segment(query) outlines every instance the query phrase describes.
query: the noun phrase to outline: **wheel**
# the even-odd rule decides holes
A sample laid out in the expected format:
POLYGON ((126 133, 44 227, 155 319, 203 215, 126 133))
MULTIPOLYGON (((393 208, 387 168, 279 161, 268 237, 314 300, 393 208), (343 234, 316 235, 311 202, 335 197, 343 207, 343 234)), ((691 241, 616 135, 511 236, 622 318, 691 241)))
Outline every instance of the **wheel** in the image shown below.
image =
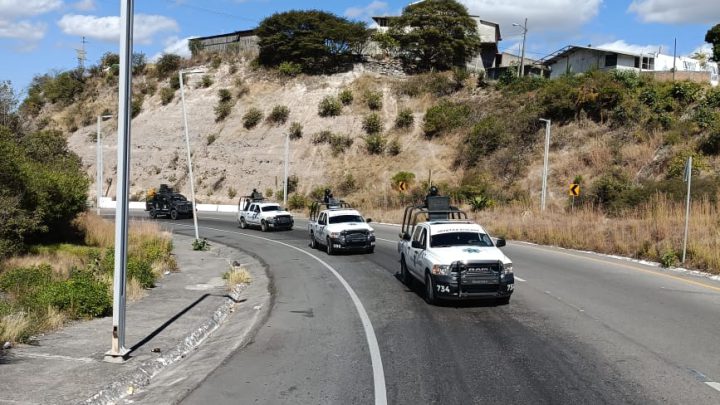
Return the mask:
POLYGON ((367 254, 370 254, 374 253, 374 246, 367 248, 366 251, 367 254))
POLYGON ((246 229, 247 227, 247 223, 245 221, 244 217, 241 217, 239 221, 241 230, 242 229, 246 229))
POLYGON ((149 214, 150 218, 155 219, 157 218, 157 213, 155 209, 151 209, 149 212, 149 214))
POLYGON ((267 232, 269 229, 269 228, 266 221, 264 220, 262 221, 261 222, 261 229, 263 232, 267 232))
POLYGON ((497 298, 496 300, 496 304, 499 305, 508 305, 510 301, 511 296, 506 296, 508 297, 497 298))
POLYGON ((174 220, 177 220, 178 218, 178 214, 177 210, 174 209, 170 211, 170 218, 174 220))
POLYGON ((431 277, 429 271, 427 274, 426 272, 425 283, 425 288, 426 290, 425 295, 425 299, 428 304, 433 305, 437 303, 437 299, 435 295, 434 288, 434 284, 431 277))
POLYGON ((316 241, 313 233, 310 233, 310 245, 311 249, 316 249, 318 248, 318 244, 316 241))
POLYGON ((403 257, 400 262, 400 268, 401 266, 400 273, 401 281, 407 286, 411 286, 412 282, 412 277, 409 272, 409 271, 405 262, 405 258, 403 257))
POLYGON ((326 251, 328 255, 333 255, 335 252, 332 246, 332 244, 330 238, 327 238, 326 243, 326 251))

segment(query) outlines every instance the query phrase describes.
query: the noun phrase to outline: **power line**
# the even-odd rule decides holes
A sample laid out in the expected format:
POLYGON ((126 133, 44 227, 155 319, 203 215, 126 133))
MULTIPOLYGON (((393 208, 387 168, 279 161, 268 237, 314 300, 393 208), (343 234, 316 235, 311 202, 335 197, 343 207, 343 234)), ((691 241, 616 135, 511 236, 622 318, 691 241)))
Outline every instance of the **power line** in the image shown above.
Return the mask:
POLYGON ((259 23, 259 21, 254 19, 249 18, 240 16, 222 11, 212 9, 183 2, 170 0, 165 1, 175 6, 183 7, 187 8, 201 11, 226 17, 255 23, 259 23))

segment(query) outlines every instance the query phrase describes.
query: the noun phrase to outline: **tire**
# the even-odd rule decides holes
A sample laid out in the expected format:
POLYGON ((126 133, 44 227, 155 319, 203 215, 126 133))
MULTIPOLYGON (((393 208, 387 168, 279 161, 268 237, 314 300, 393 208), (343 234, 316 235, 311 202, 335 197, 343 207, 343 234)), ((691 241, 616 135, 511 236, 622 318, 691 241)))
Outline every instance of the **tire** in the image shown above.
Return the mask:
POLYGON ((177 220, 179 216, 177 210, 173 209, 170 212, 170 218, 174 220, 177 220))
POLYGON ((404 257, 402 257, 400 263, 400 275, 402 283, 406 285, 407 286, 411 286, 413 281, 412 276, 409 272, 404 257))
POLYGON ((496 304, 499 305, 508 305, 510 302, 510 296, 506 296, 508 297, 497 298, 496 300, 496 304))
POLYGON ((366 253, 369 254, 375 253, 374 252, 374 246, 372 247, 370 247, 366 249, 366 253))
POLYGON ((268 232, 269 228, 266 221, 264 220, 262 220, 261 223, 261 228, 262 232, 268 232))
POLYGON ((437 304, 437 299, 435 295, 434 288, 434 284, 431 277, 429 271, 425 277, 425 300, 428 304, 433 305, 437 304))
POLYGON ((311 249, 318 249, 318 244, 316 241, 313 233, 310 233, 310 245, 311 249))
POLYGON ((241 230, 242 229, 246 229, 247 227, 247 223, 245 221, 244 217, 241 217, 239 221, 241 230))
POLYGON ((328 255, 333 255, 335 252, 331 242, 330 238, 327 238, 326 241, 326 251, 328 255))
POLYGON ((157 218, 157 213, 155 209, 151 209, 149 213, 150 218, 155 219, 157 218))

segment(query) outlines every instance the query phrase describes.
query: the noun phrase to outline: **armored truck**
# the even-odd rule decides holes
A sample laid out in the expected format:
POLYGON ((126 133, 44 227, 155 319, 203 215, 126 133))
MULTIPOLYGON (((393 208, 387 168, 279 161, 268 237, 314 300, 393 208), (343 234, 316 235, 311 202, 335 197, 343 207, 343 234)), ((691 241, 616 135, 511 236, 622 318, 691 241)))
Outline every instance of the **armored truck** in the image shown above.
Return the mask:
POLYGON ((165 184, 161 184, 159 190, 151 189, 147 191, 146 206, 145 210, 148 211, 151 218, 156 218, 160 216, 168 217, 174 220, 178 219, 182 217, 192 218, 194 214, 193 204, 183 195, 175 192, 165 184))

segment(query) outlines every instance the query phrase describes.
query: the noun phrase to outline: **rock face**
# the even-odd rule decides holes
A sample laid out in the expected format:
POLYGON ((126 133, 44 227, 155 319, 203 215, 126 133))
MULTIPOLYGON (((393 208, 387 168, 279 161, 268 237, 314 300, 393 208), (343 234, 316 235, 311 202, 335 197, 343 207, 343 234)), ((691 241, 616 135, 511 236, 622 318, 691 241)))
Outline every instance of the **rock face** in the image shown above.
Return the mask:
MULTIPOLYGON (((303 126, 302 138, 290 141, 289 156, 289 174, 299 177, 298 192, 307 193, 317 187, 336 186, 351 173, 359 190, 377 190, 381 186, 388 190, 391 176, 400 171, 414 172, 418 178, 425 178, 430 169, 437 181, 446 180, 454 173, 449 167, 454 153, 453 146, 430 142, 422 136, 422 117, 428 102, 398 96, 393 87, 404 75, 398 63, 372 62, 356 66, 352 71, 328 76, 303 76, 287 78, 252 69, 245 64, 232 74, 229 65, 223 64, 217 69, 206 68, 214 84, 206 88, 198 85, 202 75, 186 75, 185 97, 196 194, 198 203, 237 203, 237 198, 255 188, 263 192, 273 190, 274 194, 283 189, 285 138, 292 123, 296 122, 303 126), (383 119, 387 141, 398 139, 402 152, 397 157, 370 155, 366 149, 362 120, 370 111, 362 96, 369 90, 383 94, 382 110, 377 111, 383 119), (340 116, 323 118, 318 115, 318 105, 325 96, 335 96, 346 87, 353 91, 354 103, 343 108, 340 116), (354 143, 342 153, 333 154, 329 144, 313 144, 313 134, 326 130, 349 136, 354 143), (221 121, 216 121, 215 109, 218 104, 219 89, 228 89, 233 95, 233 107, 228 117, 221 121), (415 113, 415 126, 407 131, 394 130, 393 125, 399 108, 411 108, 415 113), (277 125, 265 120, 276 105, 288 106, 290 112, 286 123, 277 125), (265 118, 255 127, 247 130, 243 125, 243 116, 251 108, 261 109, 265 118), (238 99, 237 78, 241 78, 250 91, 238 99)), ((146 191, 163 183, 186 195, 190 193, 180 91, 168 105, 162 105, 159 91, 144 99, 142 110, 132 121, 131 178, 131 200, 143 200, 146 191)), ((117 159, 117 130, 115 121, 102 122, 105 190, 105 196, 115 199, 117 159)), ((95 123, 73 132, 69 139, 69 146, 82 158, 89 176, 94 181, 96 177, 95 123)), ((94 200, 96 187, 93 183, 89 197, 94 200)), ((166 81, 158 83, 158 89, 169 86, 166 81)))

